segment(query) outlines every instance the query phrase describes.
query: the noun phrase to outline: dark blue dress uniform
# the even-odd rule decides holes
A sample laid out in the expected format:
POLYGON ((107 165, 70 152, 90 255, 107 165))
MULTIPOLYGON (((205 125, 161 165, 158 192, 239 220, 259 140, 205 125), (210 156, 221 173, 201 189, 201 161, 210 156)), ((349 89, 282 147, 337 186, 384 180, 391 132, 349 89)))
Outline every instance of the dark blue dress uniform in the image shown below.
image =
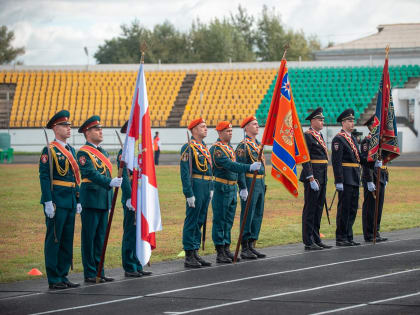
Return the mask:
MULTIPOLYGON (((41 204, 45 206, 45 202, 52 201, 56 208, 54 217, 50 218, 46 216, 45 221, 47 230, 44 245, 46 271, 49 284, 51 288, 66 288, 66 283, 70 283, 67 277, 72 262, 73 252, 73 243, 75 218, 77 203, 79 203, 79 187, 77 184, 75 175, 67 157, 55 146, 51 147, 53 170, 53 190, 51 190, 51 186, 48 151, 47 147, 43 147, 39 165, 39 174, 41 190, 41 204)), ((57 124, 64 124, 68 125, 69 112, 64 110, 55 114, 48 123, 46 127, 50 129, 57 124)), ((75 160, 75 152, 74 148, 67 144, 65 148, 75 160)))
MULTIPOLYGON (((310 162, 307 162, 302 165, 303 168, 300 177, 300 181, 304 183, 304 206, 302 214, 302 238, 305 246, 310 246, 313 244, 322 244, 319 232, 323 209, 325 204, 327 181, 328 157, 327 147, 324 139, 321 133, 311 128, 304 133, 304 135, 310 156, 310 162), (312 190, 309 182, 311 175, 315 179, 319 186, 319 191, 312 190)), ((313 116, 309 116, 307 120, 314 119, 317 113, 313 116)))
MULTIPOLYGON (((375 162, 367 162, 367 158, 369 149, 369 143, 371 138, 370 134, 361 141, 361 159, 365 161, 362 168, 363 171, 362 182, 364 190, 364 199, 362 209, 362 220, 363 232, 365 241, 370 242, 373 240, 374 232, 375 201, 375 197, 376 191, 371 192, 368 190, 367 183, 372 181, 376 186, 377 182, 377 168, 375 168, 375 162)), ((380 173, 380 181, 379 202, 378 207, 377 228, 376 241, 385 241, 386 238, 381 237, 379 233, 385 192, 385 187, 388 180, 388 171, 386 166, 382 166, 380 173)))
MULTIPOLYGON (((255 241, 258 240, 263 218, 265 193, 265 166, 262 162, 261 167, 257 173, 256 180, 254 187, 252 198, 248 211, 247 218, 244 228, 242 239, 243 243, 248 242, 248 246, 252 252, 256 255, 253 251, 256 251, 253 246, 255 241)), ((248 135, 238 145, 235 152, 239 163, 247 164, 251 164, 257 161, 260 148, 260 143, 256 138, 254 142, 248 135)), ((238 185, 240 190, 245 189, 249 192, 253 177, 253 172, 248 171, 245 173, 238 173, 238 185)), ((240 227, 242 224, 247 201, 241 200, 241 204, 240 227)), ((266 256, 258 252, 258 257, 262 258, 266 256)), ((243 254, 241 257, 246 258, 243 254)))
MULTIPOLYGON (((336 222, 336 241, 338 246, 348 246, 359 245, 353 239, 353 226, 356 217, 358 206, 360 178, 360 153, 357 141, 355 137, 342 130, 332 139, 332 163, 335 180, 335 184, 342 182, 344 189, 338 192, 338 204, 336 222)), ((354 117, 354 110, 346 110, 338 117, 337 121, 340 122, 349 117, 354 117)))
MULTIPOLYGON (((80 167, 82 180, 80 191, 80 197, 83 209, 81 217, 82 221, 82 232, 81 236, 82 248, 82 259, 84 270, 85 281, 92 282, 96 277, 100 260, 105 237, 109 211, 111 207, 113 192, 110 186, 111 179, 111 174, 110 170, 104 162, 95 154, 89 153, 84 150, 85 146, 97 149, 101 154, 108 158, 108 153, 102 148, 88 142, 77 152, 77 159, 80 167)), ((99 116, 91 116, 79 129, 79 133, 85 132, 87 128, 100 127, 100 120, 99 116)), ((107 279, 104 275, 104 269, 102 269, 102 278, 107 279)))
MULTIPOLYGON (((182 146, 180 153, 180 172, 183 191, 185 198, 195 197, 195 207, 190 207, 186 201, 186 216, 184 222, 182 240, 184 250, 186 254, 185 267, 197 268, 203 266, 208 266, 211 264, 204 261, 198 254, 200 247, 202 236, 201 230, 207 218, 208 209, 211 198, 210 194, 213 190, 212 169, 212 163, 210 153, 204 141, 197 141, 193 136, 189 144, 187 143, 182 146), (192 168, 190 176, 190 162, 192 168)), ((201 118, 192 121, 188 127, 191 130, 198 125, 204 122, 201 118)))

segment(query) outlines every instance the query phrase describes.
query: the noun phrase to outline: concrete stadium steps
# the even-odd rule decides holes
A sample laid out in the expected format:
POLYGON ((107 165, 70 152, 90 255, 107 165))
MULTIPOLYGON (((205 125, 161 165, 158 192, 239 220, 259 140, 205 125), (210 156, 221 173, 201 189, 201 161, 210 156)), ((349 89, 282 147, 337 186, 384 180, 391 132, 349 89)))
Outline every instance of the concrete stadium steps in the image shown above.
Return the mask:
POLYGON ((185 76, 173 106, 166 123, 166 126, 171 128, 180 127, 180 121, 184 112, 189 97, 195 81, 197 76, 197 73, 192 73, 185 76))

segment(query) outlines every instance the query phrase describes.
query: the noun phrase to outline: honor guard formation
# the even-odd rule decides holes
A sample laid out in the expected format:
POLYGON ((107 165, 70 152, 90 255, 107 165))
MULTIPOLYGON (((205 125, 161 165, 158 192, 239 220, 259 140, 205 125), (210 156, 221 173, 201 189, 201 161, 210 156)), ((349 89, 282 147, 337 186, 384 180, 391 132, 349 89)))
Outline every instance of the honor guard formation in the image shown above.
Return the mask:
MULTIPOLYGON (((63 110, 54 115, 45 127, 53 130, 55 137, 42 151, 39 166, 39 174, 46 225, 45 250, 45 264, 50 289, 61 289, 80 286, 68 280, 67 275, 72 264, 75 215, 80 213, 82 222, 81 247, 85 283, 96 283, 111 203, 113 196, 113 187, 122 187, 121 201, 124 211, 122 246, 122 264, 126 277, 140 277, 152 273, 144 270, 136 255, 136 213, 131 202, 131 172, 124 166, 121 178, 112 178, 112 164, 107 153, 100 145, 103 140, 102 129, 99 116, 92 116, 84 122, 78 131, 84 135, 86 142, 77 152, 67 142, 71 135, 69 111, 63 110)), ((211 236, 216 252, 216 262, 222 264, 233 263, 234 255, 231 251, 231 233, 239 197, 241 209, 239 226, 243 226, 240 259, 259 259, 267 256, 256 249, 264 213, 264 201, 267 188, 265 184, 266 166, 260 143, 257 139, 259 127, 256 117, 250 116, 242 121, 241 126, 245 135, 235 149, 231 146, 232 126, 228 120, 217 123, 218 140, 209 148, 204 141, 208 130, 205 122, 201 117, 191 121, 187 127, 192 136, 182 147, 180 153, 180 173, 186 211, 182 235, 182 243, 185 254, 184 266, 188 268, 199 268, 212 265, 199 255, 200 246, 204 249, 209 205, 212 204, 213 216, 211 236), (248 200, 254 175, 255 179, 252 197, 248 200), (244 213, 248 202, 248 213, 244 223, 244 213)), ((368 162, 370 134, 361 143, 361 148, 352 133, 354 126, 354 110, 346 109, 336 118, 343 128, 332 140, 330 158, 326 143, 321 132, 324 122, 323 108, 318 107, 305 119, 310 121, 310 127, 304 135, 311 160, 303 164, 300 180, 304 186, 304 205, 302 213, 302 239, 305 250, 320 250, 332 248, 322 242, 320 235, 320 224, 324 207, 329 210, 326 202, 327 172, 329 159, 332 164, 338 201, 336 221, 336 246, 354 246, 361 245, 353 240, 353 225, 357 214, 360 181, 363 185, 364 196, 362 217, 364 240, 371 243, 375 236, 377 242, 388 240, 379 234, 385 189, 388 182, 388 171, 381 161, 368 162), (378 167, 380 171, 380 186, 378 215, 375 223, 375 196, 378 167)), ((157 133, 154 140, 155 163, 159 164, 160 140, 157 133)), ((113 281, 101 268, 99 282, 113 281)), ((372 131, 373 116, 365 125, 372 131)), ((121 129, 121 133, 126 133, 128 121, 121 129)), ((121 161, 122 149, 116 160, 121 161)))

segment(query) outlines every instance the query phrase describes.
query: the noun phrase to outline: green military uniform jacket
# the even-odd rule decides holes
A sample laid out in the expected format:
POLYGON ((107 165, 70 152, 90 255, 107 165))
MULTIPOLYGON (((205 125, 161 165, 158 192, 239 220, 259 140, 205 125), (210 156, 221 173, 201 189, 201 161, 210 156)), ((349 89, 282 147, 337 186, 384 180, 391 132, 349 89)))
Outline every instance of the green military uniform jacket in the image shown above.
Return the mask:
MULTIPOLYGON (((69 187, 61 185, 53 185, 53 191, 51 191, 51 184, 49 166, 48 149, 44 146, 41 156, 39 166, 39 173, 41 192, 42 193, 40 203, 43 204, 48 201, 52 201, 56 206, 62 208, 75 209, 77 204, 79 201, 79 186, 75 184, 74 187, 69 187)), ((76 183, 76 179, 69 162, 65 155, 60 152, 55 146, 50 150, 52 151, 53 173, 53 180, 57 180, 72 183, 76 183)), ((76 156, 75 149, 68 144, 69 151, 75 158, 76 156)))
MULTIPOLYGON (((90 208, 104 210, 109 210, 111 207, 113 193, 112 189, 109 185, 111 181, 111 175, 108 169, 100 159, 93 155, 94 160, 92 162, 91 156, 85 152, 79 150, 77 154, 77 158, 80 169, 82 181, 80 192, 80 198, 83 208, 90 208)), ((98 150, 107 157, 110 155, 102 148, 98 147, 98 150)), ((86 145, 95 147, 92 143, 86 142, 86 145)))
MULTIPOLYGON (((194 197, 193 188, 191 182, 189 160, 189 147, 188 142, 182 146, 181 151, 181 160, 180 165, 181 177, 183 192, 186 198, 194 197)), ((212 166, 207 159, 211 159, 211 156, 207 157, 198 149, 193 145, 191 145, 192 165, 192 174, 203 176, 207 176, 211 178, 213 174, 212 173, 212 166)), ((210 187, 208 188, 213 191, 213 183, 211 180, 209 183, 210 187)), ((205 146, 204 140, 201 145, 205 146)), ((191 140, 194 140, 193 136, 191 140)))
MULTIPOLYGON (((224 179, 230 181, 238 181, 238 173, 245 173, 249 170, 250 164, 245 164, 237 163, 235 154, 232 147, 229 144, 229 146, 234 154, 233 158, 229 155, 229 151, 227 149, 223 149, 217 145, 213 145, 210 150, 212 156, 214 167, 213 174, 215 178, 224 179)), ((217 140, 219 143, 220 139, 217 140)))
MULTIPOLYGON (((237 161, 241 163, 247 164, 251 164, 258 161, 258 153, 257 149, 260 144, 257 139, 254 144, 254 145, 247 143, 245 139, 239 143, 236 150, 237 161)), ((246 174, 250 174, 253 175, 253 173, 248 170, 247 173, 240 173, 238 176, 238 185, 240 190, 244 189, 248 189, 246 179, 246 174)), ((258 171, 257 175, 265 175, 265 163, 261 163, 261 167, 258 171)), ((260 179, 263 185, 262 187, 264 190, 264 178, 260 179)), ((247 136, 246 137, 250 142, 251 138, 247 136)))

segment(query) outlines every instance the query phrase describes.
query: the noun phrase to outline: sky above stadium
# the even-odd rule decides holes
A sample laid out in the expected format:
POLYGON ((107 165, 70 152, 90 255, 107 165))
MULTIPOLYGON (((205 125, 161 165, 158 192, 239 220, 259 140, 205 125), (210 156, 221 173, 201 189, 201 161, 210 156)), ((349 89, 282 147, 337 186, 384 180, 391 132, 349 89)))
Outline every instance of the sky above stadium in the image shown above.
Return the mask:
POLYGON ((281 16, 284 25, 295 30, 303 30, 306 35, 316 34, 324 46, 330 41, 341 43, 376 33, 378 24, 411 23, 420 22, 420 1, 416 0, 281 0, 249 0, 245 1, 227 0, 122 0, 116 1, 100 0, 0 0, 0 25, 5 25, 15 32, 14 46, 25 46, 26 54, 18 58, 26 65, 85 65, 88 61, 83 48, 88 47, 90 64, 95 64, 94 53, 105 40, 120 35, 120 24, 130 24, 136 17, 142 25, 150 29, 155 25, 168 20, 183 32, 189 29, 193 20, 197 18, 206 23, 215 17, 229 16, 231 12, 235 13, 239 4, 246 8, 248 13, 256 17, 260 15, 263 4, 275 9, 281 16))

